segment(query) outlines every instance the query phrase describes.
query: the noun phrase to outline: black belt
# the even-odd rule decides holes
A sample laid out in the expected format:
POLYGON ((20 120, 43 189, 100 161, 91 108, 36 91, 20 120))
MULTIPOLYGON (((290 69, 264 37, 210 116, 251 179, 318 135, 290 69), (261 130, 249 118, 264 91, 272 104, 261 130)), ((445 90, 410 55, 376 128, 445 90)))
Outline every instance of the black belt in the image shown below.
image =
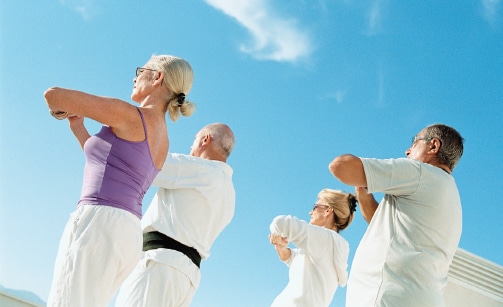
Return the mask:
POLYGON ((148 232, 143 234, 143 251, 146 251, 154 249, 161 248, 169 249, 178 251, 184 254, 191 259, 196 266, 200 267, 201 257, 196 249, 185 245, 159 232, 155 231, 153 232, 148 232))

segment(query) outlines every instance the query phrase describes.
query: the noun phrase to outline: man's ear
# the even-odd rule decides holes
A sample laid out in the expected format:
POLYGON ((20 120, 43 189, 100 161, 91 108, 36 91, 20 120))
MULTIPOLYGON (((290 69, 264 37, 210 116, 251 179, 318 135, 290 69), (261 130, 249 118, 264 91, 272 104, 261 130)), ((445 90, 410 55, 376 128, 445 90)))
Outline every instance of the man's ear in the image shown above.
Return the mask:
POLYGON ((430 147, 429 152, 437 154, 440 149, 441 143, 439 139, 437 138, 433 138, 431 142, 431 143, 430 147))
POLYGON ((206 145, 210 143, 212 139, 211 140, 211 136, 210 134, 206 134, 201 140, 201 144, 204 145, 206 145))

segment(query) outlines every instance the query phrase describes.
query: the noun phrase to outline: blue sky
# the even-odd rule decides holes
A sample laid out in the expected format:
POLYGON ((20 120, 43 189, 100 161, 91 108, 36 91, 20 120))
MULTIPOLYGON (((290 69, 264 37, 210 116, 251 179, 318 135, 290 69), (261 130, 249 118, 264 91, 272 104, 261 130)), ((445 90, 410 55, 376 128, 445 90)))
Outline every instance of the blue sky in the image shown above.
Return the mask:
MULTIPOLYGON (((50 116, 43 98, 43 91, 53 85, 130 100, 135 68, 144 64, 152 54, 173 54, 187 59, 193 66, 196 81, 187 97, 199 106, 194 115, 169 124, 170 151, 188 153, 195 132, 210 122, 226 122, 234 130, 237 143, 228 163, 233 167, 236 192, 236 212, 232 222, 217 240, 208 259, 202 263, 202 281, 192 306, 268 306, 287 283, 288 270, 279 260, 267 237, 270 222, 278 214, 291 214, 307 220, 309 211, 322 187, 354 191, 334 179, 328 170, 328 164, 336 156, 345 153, 378 158, 403 157, 412 136, 431 123, 443 123, 455 127, 465 137, 465 153, 454 173, 463 202, 463 231, 460 247, 498 264, 503 264, 502 239, 503 204, 501 200, 503 164, 503 4, 501 0, 445 1, 322 1, 278 0, 136 1, 116 3, 94 0, 55 0, 35 1, 3 1, 0 5, 0 137, 1 141, 0 230, 0 286, 31 291, 45 301, 48 294, 57 247, 63 228, 79 197, 84 157, 66 121, 56 121, 50 116)), ((341 234, 350 242, 350 261, 367 226, 358 210, 354 223, 341 234)), ((339 288, 331 306, 344 306, 345 288, 339 288)), ((148 205, 156 189, 151 189, 144 199, 144 211, 148 205)), ((88 120, 90 132, 97 132, 100 126, 88 120)))

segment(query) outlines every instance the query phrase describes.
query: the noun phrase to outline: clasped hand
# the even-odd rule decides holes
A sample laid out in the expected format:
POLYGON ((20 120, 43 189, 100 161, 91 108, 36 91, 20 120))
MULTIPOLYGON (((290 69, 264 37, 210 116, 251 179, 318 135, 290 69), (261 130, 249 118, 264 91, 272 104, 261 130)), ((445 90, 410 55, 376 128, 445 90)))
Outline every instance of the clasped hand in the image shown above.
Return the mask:
POLYGON ((269 235, 270 243, 274 245, 276 246, 274 247, 285 247, 287 246, 289 242, 287 238, 277 234, 271 234, 269 235))

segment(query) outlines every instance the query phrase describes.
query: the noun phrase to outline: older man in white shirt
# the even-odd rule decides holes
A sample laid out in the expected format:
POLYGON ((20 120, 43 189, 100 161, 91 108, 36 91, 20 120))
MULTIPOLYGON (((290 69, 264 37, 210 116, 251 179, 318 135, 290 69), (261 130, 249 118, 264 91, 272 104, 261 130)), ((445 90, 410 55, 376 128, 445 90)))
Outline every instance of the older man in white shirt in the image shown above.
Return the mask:
POLYGON ((405 151, 407 158, 391 159, 376 159, 362 158, 351 155, 343 155, 335 158, 329 167, 333 175, 345 184, 356 186, 356 192, 363 217, 370 224, 355 253, 350 273, 346 295, 346 306, 376 306, 439 307, 444 306, 443 292, 447 282, 447 274, 459 242, 462 229, 462 212, 460 196, 454 179, 451 174, 463 154, 463 138, 454 128, 441 124, 435 124, 425 128, 412 138, 412 145, 405 151), (372 194, 374 192, 385 193, 379 205, 372 194))
POLYGON ((163 168, 154 181, 152 186, 158 186, 159 189, 142 219, 142 226, 144 237, 143 256, 133 272, 123 284, 116 301, 116 306, 189 306, 200 282, 200 262, 209 256, 211 246, 220 233, 230 222, 234 214, 235 202, 235 194, 232 178, 233 170, 226 162, 234 146, 235 141, 232 130, 225 124, 215 123, 206 126, 197 133, 189 155, 177 154, 169 154, 163 168))

